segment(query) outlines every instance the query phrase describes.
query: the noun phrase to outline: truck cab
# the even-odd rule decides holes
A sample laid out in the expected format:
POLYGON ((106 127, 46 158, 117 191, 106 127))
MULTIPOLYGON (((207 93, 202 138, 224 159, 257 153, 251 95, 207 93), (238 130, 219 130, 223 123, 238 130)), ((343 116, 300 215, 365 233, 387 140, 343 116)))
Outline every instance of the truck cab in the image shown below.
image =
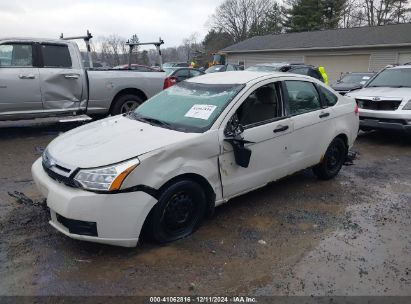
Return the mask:
POLYGON ((86 76, 79 56, 80 52, 76 43, 60 40, 50 40, 14 39, 0 39, 0 120, 52 116, 66 113, 75 114, 85 111, 87 104, 87 87, 86 76))

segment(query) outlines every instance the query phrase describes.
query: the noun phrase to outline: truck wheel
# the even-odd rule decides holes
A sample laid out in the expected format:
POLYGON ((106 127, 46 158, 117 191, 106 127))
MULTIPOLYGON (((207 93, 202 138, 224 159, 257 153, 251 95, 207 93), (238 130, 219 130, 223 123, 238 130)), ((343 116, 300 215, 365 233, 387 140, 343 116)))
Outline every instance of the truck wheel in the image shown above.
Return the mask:
POLYGON ((188 180, 183 180, 175 183, 168 187, 161 195, 158 202, 154 207, 150 215, 148 226, 148 232, 154 240, 160 243, 164 243, 169 242, 186 237, 193 233, 200 225, 205 214, 207 203, 205 192, 198 183, 188 180))
POLYGON ((139 97, 135 95, 130 94, 126 94, 126 95, 119 96, 119 97, 115 99, 114 103, 110 112, 111 115, 115 115, 127 113, 136 109, 139 105, 143 103, 142 99, 139 97))
POLYGON ((346 158, 348 151, 345 142, 341 138, 337 137, 332 141, 327 150, 321 163, 313 167, 313 171, 316 176, 320 179, 324 180, 328 180, 336 176, 339 172, 346 158))

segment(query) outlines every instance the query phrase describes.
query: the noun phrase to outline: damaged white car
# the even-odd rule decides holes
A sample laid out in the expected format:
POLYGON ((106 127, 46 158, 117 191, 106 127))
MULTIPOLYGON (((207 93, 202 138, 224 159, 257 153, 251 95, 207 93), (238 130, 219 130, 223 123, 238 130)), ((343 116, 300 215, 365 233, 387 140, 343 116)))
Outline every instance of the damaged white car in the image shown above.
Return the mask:
POLYGON ((213 211, 214 207, 242 194, 303 169, 313 167, 315 174, 322 179, 330 179, 338 174, 358 133, 358 109, 354 100, 339 95, 319 81, 307 76, 279 73, 241 72, 211 73, 182 82, 154 96, 133 112, 88 124, 65 133, 54 140, 32 167, 33 176, 39 190, 46 197, 51 213, 50 224, 65 235, 77 239, 123 246, 136 246, 142 227, 158 242, 168 242, 188 236, 198 227, 205 216, 213 211))

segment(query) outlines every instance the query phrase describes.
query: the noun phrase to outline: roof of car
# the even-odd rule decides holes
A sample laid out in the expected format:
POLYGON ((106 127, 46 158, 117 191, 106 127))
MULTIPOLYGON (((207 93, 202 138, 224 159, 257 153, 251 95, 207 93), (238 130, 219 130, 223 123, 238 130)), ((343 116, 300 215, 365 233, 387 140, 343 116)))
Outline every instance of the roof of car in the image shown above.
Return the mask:
POLYGON ((74 44, 75 42, 68 40, 56 39, 44 38, 40 38, 22 37, 0 37, 0 41, 4 41, 9 42, 7 41, 26 42, 36 42, 61 43, 74 44))
POLYGON ((391 67, 388 68, 390 69, 402 69, 407 68, 407 69, 411 68, 411 64, 407 64, 403 65, 399 65, 391 67))
POLYGON ((310 77, 304 77, 303 75, 287 74, 280 72, 275 72, 269 73, 265 72, 245 71, 228 71, 230 72, 214 73, 210 73, 195 77, 196 78, 191 78, 185 81, 196 83, 211 84, 243 84, 260 79, 278 77, 301 76, 301 78, 305 78, 314 79, 310 77))

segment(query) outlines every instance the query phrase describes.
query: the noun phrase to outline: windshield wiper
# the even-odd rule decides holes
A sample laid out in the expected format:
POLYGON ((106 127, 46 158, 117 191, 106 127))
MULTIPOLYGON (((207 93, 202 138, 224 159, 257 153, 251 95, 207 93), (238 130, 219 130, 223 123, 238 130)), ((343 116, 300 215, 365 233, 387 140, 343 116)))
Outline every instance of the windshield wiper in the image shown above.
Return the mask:
POLYGON ((169 129, 173 129, 172 128, 171 124, 168 123, 154 118, 145 117, 141 116, 138 116, 135 114, 132 116, 137 120, 148 123, 151 125, 159 126, 164 127, 169 129))
POLYGON ((409 87, 411 86, 399 85, 369 85, 368 87, 367 85, 367 89, 369 87, 383 87, 394 88, 398 88, 409 87))

